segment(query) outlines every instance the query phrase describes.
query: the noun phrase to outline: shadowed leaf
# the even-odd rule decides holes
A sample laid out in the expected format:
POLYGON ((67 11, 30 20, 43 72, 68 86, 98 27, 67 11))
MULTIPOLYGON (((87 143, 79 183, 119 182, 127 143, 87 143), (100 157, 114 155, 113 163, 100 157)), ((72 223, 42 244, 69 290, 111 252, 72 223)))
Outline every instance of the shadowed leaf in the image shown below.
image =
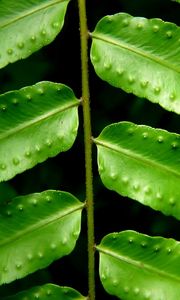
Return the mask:
POLYGON ((20 300, 25 299, 32 300, 37 299, 50 300, 48 299, 55 300, 83 300, 87 299, 83 296, 77 291, 71 288, 67 287, 62 287, 52 284, 46 284, 46 285, 34 287, 28 290, 24 291, 21 292, 15 295, 8 297, 2 299, 5 300, 20 300))

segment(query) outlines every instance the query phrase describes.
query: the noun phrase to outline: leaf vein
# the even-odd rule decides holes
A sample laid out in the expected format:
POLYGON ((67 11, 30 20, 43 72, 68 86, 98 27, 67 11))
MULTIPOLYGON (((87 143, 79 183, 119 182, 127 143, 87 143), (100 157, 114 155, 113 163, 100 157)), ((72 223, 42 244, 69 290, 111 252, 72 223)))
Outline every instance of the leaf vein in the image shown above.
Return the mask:
POLYGON ((144 157, 138 154, 131 151, 132 150, 125 149, 119 146, 117 149, 114 145, 111 145, 108 143, 96 140, 95 141, 96 144, 104 147, 114 151, 122 154, 131 158, 132 159, 139 161, 144 164, 146 165, 150 165, 150 166, 158 168, 168 173, 172 173, 174 175, 178 177, 180 177, 180 173, 177 171, 156 161, 155 160, 151 160, 146 157, 144 157))
POLYGON ((106 254, 114 258, 122 261, 128 264, 135 266, 135 267, 148 270, 148 271, 159 275, 160 276, 167 278, 172 278, 170 279, 175 280, 178 282, 180 282, 180 278, 172 274, 168 273, 168 274, 164 271, 157 269, 152 266, 151 266, 146 263, 141 262, 131 258, 123 256, 124 255, 117 254, 113 252, 108 249, 104 249, 97 247, 98 251, 103 252, 101 253, 106 254))
POLYGON ((31 233, 36 231, 37 230, 42 229, 42 228, 47 226, 61 219, 62 218, 67 216, 83 208, 84 206, 84 202, 82 205, 81 203, 78 207, 74 208, 73 208, 62 214, 49 217, 48 222, 46 218, 45 222, 44 220, 40 220, 40 221, 37 225, 37 223, 30 226, 28 228, 21 231, 16 234, 11 238, 4 240, 0 243, 0 247, 6 246, 9 244, 13 243, 13 242, 23 238, 25 236, 31 233))
POLYGON ((33 14, 50 7, 60 3, 68 1, 69 0, 57 0, 47 4, 43 5, 37 7, 39 8, 33 9, 32 9, 26 13, 19 15, 19 17, 17 17, 13 19, 12 18, 9 22, 3 23, 5 24, 0 25, 0 28, 4 28, 26 17, 33 15, 33 14))
POLYGON ((59 108, 59 107, 55 109, 48 112, 47 113, 37 117, 32 120, 30 120, 27 122, 25 122, 14 128, 4 132, 5 133, 0 134, 0 140, 4 139, 21 131, 22 130, 26 129, 31 126, 36 124, 49 118, 57 114, 66 110, 74 107, 79 105, 80 104, 80 100, 79 102, 73 103, 70 105, 59 108))
POLYGON ((161 65, 178 73, 180 73, 180 68, 176 67, 175 65, 171 64, 164 60, 156 56, 146 52, 142 50, 137 47, 133 47, 133 46, 128 44, 121 41, 120 40, 118 44, 118 42, 112 39, 105 37, 102 36, 104 35, 98 35, 93 33, 91 36, 96 39, 98 39, 106 43, 108 43, 118 47, 121 48, 125 49, 138 55, 145 57, 145 58, 155 62, 161 65))

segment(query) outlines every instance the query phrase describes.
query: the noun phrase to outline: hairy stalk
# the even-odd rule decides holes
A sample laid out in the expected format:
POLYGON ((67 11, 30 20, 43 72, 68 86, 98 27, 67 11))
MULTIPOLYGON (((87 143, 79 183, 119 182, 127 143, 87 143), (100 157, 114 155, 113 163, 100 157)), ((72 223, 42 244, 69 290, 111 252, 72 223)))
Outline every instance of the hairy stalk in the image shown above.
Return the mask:
POLYGON ((95 270, 94 247, 94 216, 93 193, 93 185, 92 162, 92 152, 91 129, 90 102, 89 84, 88 71, 88 33, 86 13, 86 0, 78 0, 79 10, 80 28, 81 50, 82 79, 82 93, 83 107, 84 129, 85 158, 86 182, 86 192, 87 214, 88 241, 88 273, 89 295, 89 300, 95 300, 95 270))

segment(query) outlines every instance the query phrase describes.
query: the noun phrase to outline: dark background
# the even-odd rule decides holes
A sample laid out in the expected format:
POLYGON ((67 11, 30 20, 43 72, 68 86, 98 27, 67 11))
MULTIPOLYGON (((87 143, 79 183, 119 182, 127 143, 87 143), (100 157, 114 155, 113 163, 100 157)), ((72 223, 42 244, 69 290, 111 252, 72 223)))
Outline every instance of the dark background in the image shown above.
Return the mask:
MULTIPOLYGON (((79 25, 77 1, 72 0, 68 7, 63 30, 52 44, 44 48, 27 59, 8 66, 0 72, 0 93, 10 90, 33 84, 39 81, 48 80, 63 83, 71 87, 79 99, 81 95, 81 83, 79 25)), ((103 236, 111 232, 117 232, 128 229, 134 230, 151 235, 161 235, 165 237, 170 237, 180 240, 179 224, 174 218, 165 216, 128 198, 122 197, 113 192, 107 190, 102 184, 97 172, 96 151, 94 146, 93 151, 94 190, 95 200, 95 237, 97 245, 103 236)), ((169 113, 157 105, 143 99, 139 99, 133 95, 112 87, 98 78, 90 64, 91 105, 93 136, 96 137, 106 125, 115 122, 125 120, 161 128, 180 133, 179 117, 173 113, 169 113)), ((84 152, 82 112, 81 107, 79 111, 80 121, 80 126, 76 142, 70 150, 46 161, 16 177, 7 183, 0 184, 0 193, 3 198, 8 198, 18 194, 19 195, 42 191, 46 189, 57 189, 69 191, 81 200, 85 200, 84 175, 84 152)), ((54 263, 46 269, 40 271, 14 283, 1 287, 0 292, 1 296, 13 293, 31 286, 49 282, 73 287, 85 295, 87 294, 87 242, 86 215, 83 214, 81 234, 76 247, 72 254, 54 263)), ((166 0, 137 1, 133 0, 88 0, 87 5, 89 31, 93 31, 98 20, 108 14, 113 14, 119 12, 126 12, 136 16, 151 18, 156 17, 179 24, 180 7, 177 3, 166 0)), ((98 270, 96 276, 97 284, 97 300, 116 299, 105 293, 99 281, 98 270)), ((96 271, 98 268, 98 255, 96 255, 96 271)))

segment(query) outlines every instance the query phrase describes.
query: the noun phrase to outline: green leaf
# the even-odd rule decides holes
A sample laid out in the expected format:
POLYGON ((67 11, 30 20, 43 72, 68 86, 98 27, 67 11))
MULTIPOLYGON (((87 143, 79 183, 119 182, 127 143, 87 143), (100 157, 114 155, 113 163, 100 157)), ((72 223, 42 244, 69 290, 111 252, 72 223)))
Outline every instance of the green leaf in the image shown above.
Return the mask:
POLYGON ((76 98, 72 90, 65 85, 48 82, 41 82, 33 86, 26 87, 20 90, 6 93, 0 96, 0 177, 0 181, 7 180, 19 173, 36 165, 37 163, 45 161, 48 157, 52 157, 63 151, 68 150, 73 144, 77 134, 78 122, 78 113, 77 108, 80 102, 76 98))
POLYGON ((104 184, 108 189, 113 190, 124 196, 127 196, 164 213, 180 219, 180 203, 179 199, 180 195, 180 136, 174 133, 170 133, 164 130, 152 128, 148 126, 140 125, 139 126, 129 122, 121 122, 106 127, 95 141, 98 148, 98 163, 100 176, 104 184))
POLYGON ((44 268, 54 261, 65 255, 67 255, 74 249, 76 241, 80 233, 81 213, 84 204, 77 200, 75 197, 68 193, 59 191, 50 191, 28 195, 14 198, 13 201, 4 203, 0 205, 0 284, 11 282, 16 279, 21 278, 39 269, 44 268))
POLYGON ((52 42, 60 31, 64 22, 64 18, 69 0, 39 0, 41 1, 33 0, 29 1, 23 0, 13 1, 15 0, 0 0, 0 39, 1 43, 0 52, 0 68, 2 68, 8 64, 27 57, 44 46, 52 42))
POLYGON ((106 16, 98 23, 96 28, 92 35, 93 40, 91 52, 91 59, 98 76, 112 85, 121 88, 127 92, 131 92, 140 97, 144 97, 155 103, 158 103, 166 109, 180 114, 180 53, 179 49, 180 29, 175 24, 163 21, 159 19, 147 19, 140 17, 133 17, 125 13, 120 13, 112 16, 106 16))
POLYGON ((15 190, 11 185, 11 184, 7 182, 3 182, 1 183, 0 184, 0 203, 1 203, 12 198, 17 196, 17 192, 15 190))
POLYGON ((109 294, 114 295, 124 300, 166 300, 164 299, 173 300, 178 299, 180 294, 180 243, 172 239, 167 239, 160 237, 152 237, 134 232, 135 231, 123 231, 125 232, 109 234, 105 237, 97 248, 100 253, 100 276, 103 286, 109 294))
POLYGON ((5 300, 22 300, 26 299, 31 300, 38 299, 47 300, 51 299, 52 300, 83 300, 87 299, 83 296, 77 291, 71 288, 67 287, 62 287, 52 284, 47 284, 45 285, 32 288, 29 290, 21 292, 15 295, 8 297, 2 299, 5 300))

